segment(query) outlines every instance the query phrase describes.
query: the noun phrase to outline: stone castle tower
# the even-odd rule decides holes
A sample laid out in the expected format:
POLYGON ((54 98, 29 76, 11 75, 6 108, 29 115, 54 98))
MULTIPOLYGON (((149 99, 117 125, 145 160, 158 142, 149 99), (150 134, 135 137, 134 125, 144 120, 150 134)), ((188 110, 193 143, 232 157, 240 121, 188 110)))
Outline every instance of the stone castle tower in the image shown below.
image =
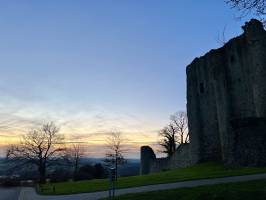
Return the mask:
POLYGON ((204 56, 196 59, 187 67, 187 107, 191 141, 191 159, 199 162, 204 161, 223 160, 226 164, 243 165, 266 165, 266 32, 263 27, 262 23, 257 20, 253 19, 243 27, 244 33, 238 37, 232 39, 221 48, 216 50, 212 50, 204 56))
MULTIPOLYGON (((253 166, 266 166, 266 33, 261 22, 257 20, 253 19, 243 27, 244 33, 237 37, 232 39, 219 49, 212 50, 205 55, 194 60, 186 69, 187 75, 187 109, 190 134, 190 142, 189 147, 182 148, 173 155, 173 158, 163 160, 154 158, 149 158, 149 162, 142 162, 140 166, 151 172, 159 171, 165 168, 171 168, 209 161, 222 161, 226 164, 230 165, 253 166), (179 164, 181 158, 183 165, 179 164)), ((143 148, 142 155, 147 155, 144 150, 148 148, 143 148)))

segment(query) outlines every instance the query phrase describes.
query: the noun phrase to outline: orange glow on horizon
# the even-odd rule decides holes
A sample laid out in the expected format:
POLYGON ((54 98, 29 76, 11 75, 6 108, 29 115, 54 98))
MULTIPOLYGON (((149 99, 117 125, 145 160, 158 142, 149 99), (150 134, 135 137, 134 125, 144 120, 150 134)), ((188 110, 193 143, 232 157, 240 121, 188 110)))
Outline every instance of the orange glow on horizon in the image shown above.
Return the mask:
MULTIPOLYGON (((87 134, 85 129, 81 128, 79 129, 85 134, 69 134, 72 132, 66 128, 61 128, 60 134, 64 132, 65 140, 66 145, 69 146, 74 143, 79 143, 85 147, 86 151, 85 155, 89 157, 102 157, 105 155, 107 143, 106 145, 106 138, 108 134, 107 132, 102 132, 98 134, 92 132, 87 134)), ((154 146, 157 142, 157 134, 142 134, 136 131, 132 131, 126 130, 125 132, 121 131, 123 135, 125 149, 127 149, 127 153, 128 157, 139 157, 139 150, 141 146, 145 145, 149 145, 154 146)), ((5 133, 0 133, 0 156, 4 156, 6 149, 9 145, 15 144, 15 145, 20 143, 20 139, 23 134, 22 132, 14 134, 14 131, 10 130, 10 132, 5 131, 5 133)))

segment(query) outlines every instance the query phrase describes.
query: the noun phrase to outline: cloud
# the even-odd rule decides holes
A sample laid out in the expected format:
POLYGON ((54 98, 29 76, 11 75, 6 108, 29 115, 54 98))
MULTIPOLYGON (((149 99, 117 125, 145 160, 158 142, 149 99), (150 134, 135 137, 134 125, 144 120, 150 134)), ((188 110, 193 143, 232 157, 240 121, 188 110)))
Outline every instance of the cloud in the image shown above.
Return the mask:
POLYGON ((150 145, 157 141, 157 134, 159 129, 158 125, 134 115, 126 112, 121 112, 109 110, 102 107, 85 106, 65 105, 57 106, 48 102, 27 102, 8 96, 2 96, 0 103, 0 144, 4 145, 7 142, 14 142, 16 138, 18 140, 21 135, 34 128, 37 128, 45 122, 54 121, 60 128, 60 132, 66 136, 66 142, 70 144, 73 143, 82 143, 88 145, 88 147, 92 152, 90 153, 96 152, 98 156, 100 151, 104 155, 105 140, 110 131, 121 131, 127 140, 125 145, 130 149, 130 155, 136 155, 141 145, 150 145))

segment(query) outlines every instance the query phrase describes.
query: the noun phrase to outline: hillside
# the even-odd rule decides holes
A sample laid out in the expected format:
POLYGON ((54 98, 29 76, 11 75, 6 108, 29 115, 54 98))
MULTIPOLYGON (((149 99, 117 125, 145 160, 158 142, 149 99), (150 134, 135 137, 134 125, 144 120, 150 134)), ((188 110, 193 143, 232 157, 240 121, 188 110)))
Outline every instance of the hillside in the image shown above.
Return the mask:
MULTIPOLYGON (((122 177, 118 179, 117 188, 124 188, 155 184, 175 182, 187 180, 190 180, 231 176, 241 175, 261 173, 266 172, 266 168, 227 168, 219 163, 203 163, 191 167, 166 171, 163 172, 140 176, 122 177)), ((90 192, 101 191, 108 190, 109 184, 109 179, 94 179, 96 180, 81 181, 73 182, 51 183, 46 184, 41 186, 39 190, 40 194, 68 194, 90 192), (53 192, 53 186, 56 189, 53 192)))
POLYGON ((150 200, 148 199, 157 200, 166 200, 170 199, 187 200, 242 200, 266 200, 266 180, 255 180, 257 181, 252 181, 237 183, 231 183, 221 184, 206 186, 202 186, 191 188, 185 188, 166 190, 159 191, 153 192, 149 192, 123 195, 115 198, 121 200, 150 200))

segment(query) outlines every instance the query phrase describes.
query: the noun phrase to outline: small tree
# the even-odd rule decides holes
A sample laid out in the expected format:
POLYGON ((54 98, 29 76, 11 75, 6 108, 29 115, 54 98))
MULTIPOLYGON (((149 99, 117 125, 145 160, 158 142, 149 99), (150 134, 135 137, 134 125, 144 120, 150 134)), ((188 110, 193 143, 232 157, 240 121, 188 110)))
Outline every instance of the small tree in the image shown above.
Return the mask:
POLYGON ((186 112, 180 111, 179 111, 170 117, 171 122, 173 125, 177 135, 177 142, 180 146, 180 144, 189 143, 188 123, 187 114, 186 112))
POLYGON ((106 157, 104 161, 105 162, 107 166, 113 166, 115 169, 116 174, 115 175, 116 181, 117 179, 117 173, 118 165, 121 165, 125 163, 126 161, 125 157, 124 159, 124 154, 126 151, 126 150, 123 145, 124 139, 122 136, 121 132, 111 132, 109 136, 106 138, 107 148, 108 149, 106 155, 106 157))
POLYGON ((38 170, 39 174, 39 179, 40 183, 45 183, 46 177, 47 167, 51 166, 51 165, 56 163, 63 157, 65 150, 62 146, 64 137, 59 132, 59 128, 52 122, 43 125, 40 129, 33 130, 23 135, 21 141, 19 145, 12 145, 7 151, 6 157, 8 161, 14 164, 13 169, 20 168, 27 166, 36 166, 38 170))
POLYGON ((79 144, 74 144, 69 148, 67 150, 67 158, 70 163, 73 167, 73 178, 76 179, 77 175, 80 165, 80 161, 82 157, 83 157, 85 153, 84 148, 79 144))
POLYGON ((159 135, 162 139, 159 141, 159 145, 164 149, 160 152, 167 154, 168 157, 171 157, 175 151, 176 149, 177 138, 176 135, 176 131, 173 125, 174 124, 169 124, 169 125, 165 127, 159 132, 159 135))
POLYGON ((161 138, 159 142, 159 145, 164 149, 160 152, 165 153, 166 153, 168 157, 172 156, 178 146, 189 142, 188 123, 187 116, 186 112, 184 112, 180 111, 170 116, 170 123, 159 132, 159 137, 161 138))

